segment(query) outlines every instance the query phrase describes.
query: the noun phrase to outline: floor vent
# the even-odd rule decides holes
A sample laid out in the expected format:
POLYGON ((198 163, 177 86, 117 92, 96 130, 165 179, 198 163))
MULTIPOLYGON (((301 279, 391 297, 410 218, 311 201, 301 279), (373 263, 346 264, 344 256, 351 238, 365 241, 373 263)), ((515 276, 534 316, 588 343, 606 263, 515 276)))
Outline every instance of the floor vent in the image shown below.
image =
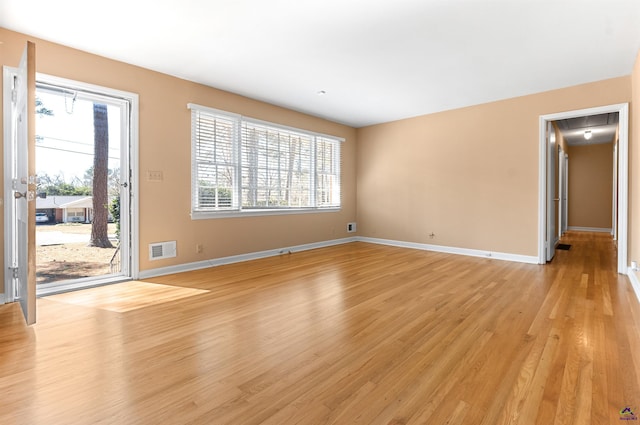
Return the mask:
POLYGON ((176 241, 170 241, 168 242, 155 243, 149 245, 149 260, 155 260, 176 257, 176 241))

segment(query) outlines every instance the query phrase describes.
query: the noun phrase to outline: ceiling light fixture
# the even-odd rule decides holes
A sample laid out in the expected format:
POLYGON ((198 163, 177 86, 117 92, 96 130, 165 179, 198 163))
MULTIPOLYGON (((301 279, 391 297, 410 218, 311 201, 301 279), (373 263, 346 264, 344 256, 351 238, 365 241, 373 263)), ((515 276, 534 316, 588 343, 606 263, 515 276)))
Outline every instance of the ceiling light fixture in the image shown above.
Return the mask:
POLYGON ((584 138, 587 140, 591 139, 592 135, 592 134, 591 130, 586 130, 584 133, 584 138))

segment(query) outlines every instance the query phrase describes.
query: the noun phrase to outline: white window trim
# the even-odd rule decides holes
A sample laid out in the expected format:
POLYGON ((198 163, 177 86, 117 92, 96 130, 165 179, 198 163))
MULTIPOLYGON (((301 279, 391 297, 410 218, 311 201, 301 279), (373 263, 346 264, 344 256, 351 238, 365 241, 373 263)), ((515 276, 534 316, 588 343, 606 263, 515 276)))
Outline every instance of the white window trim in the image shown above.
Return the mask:
POLYGON ((337 212, 341 211, 341 207, 325 207, 313 208, 298 208, 276 209, 248 209, 212 212, 192 212, 191 215, 192 220, 240 217, 262 216, 277 215, 304 214, 308 214, 332 212, 337 212))
MULTIPOLYGON (((241 208, 232 210, 210 211, 194 211, 193 192, 196 188, 194 183, 196 178, 195 136, 192 130, 191 141, 191 187, 190 208, 192 220, 241 217, 281 215, 337 212, 342 210, 342 188, 340 191, 340 206, 289 208, 241 208)), ((238 120, 238 136, 240 138, 242 122, 246 122, 259 125, 263 125, 282 130, 300 133, 316 138, 324 138, 333 140, 342 144, 346 139, 336 136, 302 129, 243 116, 238 114, 201 105, 192 103, 187 104, 188 109, 222 116, 238 120)), ((340 152, 340 160, 338 164, 338 174, 340 177, 340 186, 342 186, 342 172, 341 168, 342 158, 342 152, 340 152)), ((317 188, 314 183, 314 197, 317 188)), ((238 171, 241 167, 238 162, 238 171)), ((238 143, 238 149, 240 149, 240 143, 238 143)), ((241 190, 237 186, 235 190, 241 190)), ((243 201, 239 199, 240 205, 243 201)), ((193 121, 190 126, 193 128, 193 121)), ((236 154, 240 155, 240 151, 236 154)))

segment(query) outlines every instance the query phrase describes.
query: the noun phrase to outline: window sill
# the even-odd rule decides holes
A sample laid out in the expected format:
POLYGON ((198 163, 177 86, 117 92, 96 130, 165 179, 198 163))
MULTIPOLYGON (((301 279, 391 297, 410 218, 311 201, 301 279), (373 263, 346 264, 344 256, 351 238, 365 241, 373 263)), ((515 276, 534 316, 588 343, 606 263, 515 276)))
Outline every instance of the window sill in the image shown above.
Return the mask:
POLYGON ((191 212, 191 220, 197 220, 209 219, 230 218, 264 216, 274 216, 281 215, 302 214, 335 212, 341 211, 341 207, 329 207, 325 208, 311 208, 289 209, 247 209, 240 211, 199 212, 191 212))

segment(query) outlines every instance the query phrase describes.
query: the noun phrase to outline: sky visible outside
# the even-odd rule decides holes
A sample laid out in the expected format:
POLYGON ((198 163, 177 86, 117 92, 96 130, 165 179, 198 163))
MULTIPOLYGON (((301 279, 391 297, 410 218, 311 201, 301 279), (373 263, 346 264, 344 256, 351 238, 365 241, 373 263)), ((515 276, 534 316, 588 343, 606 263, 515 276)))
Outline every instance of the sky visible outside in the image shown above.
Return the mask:
MULTIPOLYGON (((76 177, 82 179, 86 171, 93 166, 94 144, 93 119, 93 101, 78 99, 74 101, 72 95, 53 94, 45 91, 36 91, 36 97, 42 101, 44 107, 53 111, 53 116, 36 116, 36 172, 38 176, 47 175, 53 177, 60 175, 66 183, 72 183, 76 177)), ((120 115, 120 107, 109 105, 108 110, 109 142, 109 169, 120 168, 120 144, 121 140, 120 115)))

